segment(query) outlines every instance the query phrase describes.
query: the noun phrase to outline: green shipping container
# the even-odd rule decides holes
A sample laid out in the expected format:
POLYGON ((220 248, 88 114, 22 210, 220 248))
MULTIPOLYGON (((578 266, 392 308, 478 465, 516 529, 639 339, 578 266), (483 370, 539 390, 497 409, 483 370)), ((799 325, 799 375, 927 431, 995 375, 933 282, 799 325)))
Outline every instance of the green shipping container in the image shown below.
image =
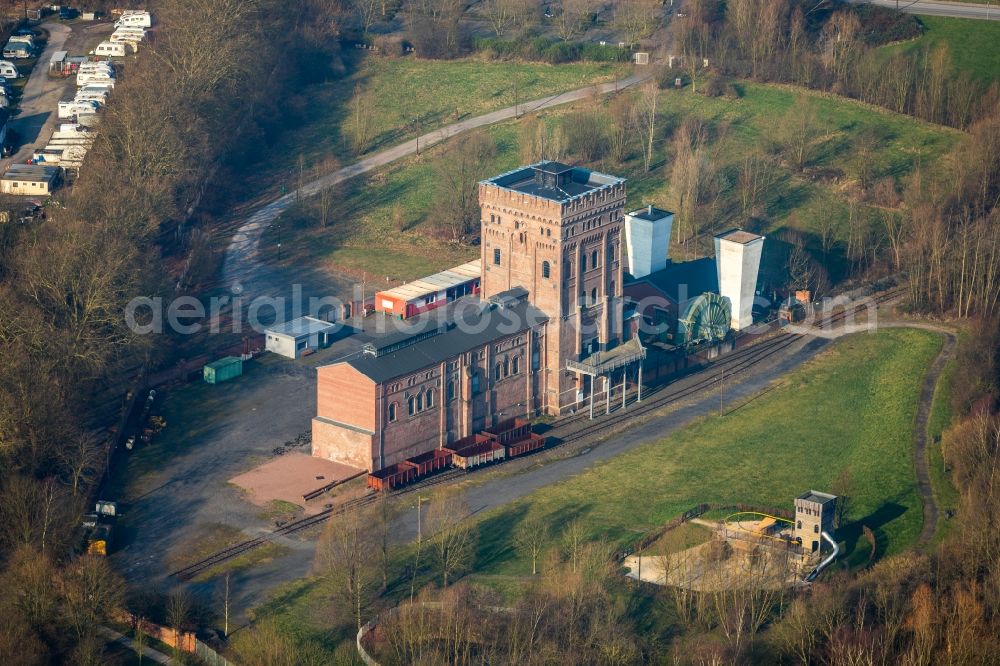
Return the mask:
POLYGON ((215 384, 240 376, 242 373, 242 358, 229 356, 215 361, 205 365, 203 368, 203 378, 206 383, 215 384))

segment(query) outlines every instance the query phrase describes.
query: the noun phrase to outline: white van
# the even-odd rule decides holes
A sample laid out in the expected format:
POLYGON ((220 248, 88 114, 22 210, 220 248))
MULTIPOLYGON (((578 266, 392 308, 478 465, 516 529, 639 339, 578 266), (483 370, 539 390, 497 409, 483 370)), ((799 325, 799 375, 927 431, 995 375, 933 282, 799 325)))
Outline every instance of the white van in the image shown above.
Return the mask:
POLYGON ((91 101, 76 101, 62 102, 58 103, 57 113, 59 119, 67 119, 75 117, 79 114, 94 113, 98 110, 98 103, 91 101))
POLYGON ((124 12, 115 25, 115 27, 127 26, 138 27, 151 27, 152 23, 152 16, 148 11, 134 10, 134 13, 124 12))
POLYGON ((10 79, 18 78, 20 74, 14 64, 5 60, 0 60, 0 76, 10 79))
POLYGON ((116 57, 123 57, 127 55, 128 49, 125 43, 116 43, 105 41, 98 44, 94 51, 94 54, 99 56, 116 57))
POLYGON ((110 92, 114 87, 115 82, 112 80, 110 81, 105 81, 93 82, 79 88, 82 90, 93 91, 106 91, 110 92))
POLYGON ((92 73, 82 72, 77 75, 77 86, 81 87, 95 83, 103 83, 115 80, 106 73, 92 73))

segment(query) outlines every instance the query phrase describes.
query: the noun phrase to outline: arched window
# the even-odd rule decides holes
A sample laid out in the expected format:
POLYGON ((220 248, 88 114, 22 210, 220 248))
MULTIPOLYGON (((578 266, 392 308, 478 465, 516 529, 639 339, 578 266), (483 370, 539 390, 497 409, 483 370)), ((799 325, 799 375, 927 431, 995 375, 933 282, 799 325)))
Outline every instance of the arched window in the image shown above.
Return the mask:
POLYGON ((592 268, 596 269, 599 264, 599 254, 596 250, 591 253, 591 262, 592 268))
POLYGON ((587 258, 585 253, 581 257, 581 272, 585 272, 587 269, 587 258))
POLYGON ((454 381, 448 381, 446 391, 447 400, 454 400, 455 396, 455 385, 454 381))
POLYGON ((511 364, 511 372, 515 375, 519 374, 519 369, 520 361, 519 357, 513 357, 511 364))
POLYGON ((501 249, 494 249, 493 254, 493 261, 494 265, 501 265, 501 249))
POLYGON ((502 367, 499 362, 495 365, 494 372, 494 380, 499 381, 502 376, 502 367))
POLYGON ((418 412, 423 411, 423 395, 418 393, 415 400, 416 404, 416 411, 418 412))
POLYGON ((412 416, 416 413, 416 406, 414 397, 408 397, 408 414, 412 416))
POLYGON ((572 276, 572 266, 573 268, 572 260, 567 260, 564 262, 565 270, 565 276, 567 277, 572 276))
POLYGON ((597 289, 593 288, 591 292, 591 304, 596 304, 597 302, 597 289))
POLYGON ((389 404, 388 411, 388 418, 389 422, 394 422, 397 418, 397 404, 393 402, 389 404))
POLYGON ((542 266, 542 272, 543 278, 550 278, 550 263, 547 261, 543 261, 542 266))
POLYGON ((426 408, 429 409, 433 407, 434 403, 434 393, 433 389, 428 389, 426 396, 426 408))
POLYGON ((503 376, 505 377, 509 376, 510 372, 510 368, 509 359, 505 357, 503 363, 503 376))
POLYGON ((818 525, 814 525, 814 533, 819 533, 819 525, 817 524, 818 525))
POLYGON ((798 521, 797 522, 797 529, 802 529, 802 521, 800 520, 798 521))
POLYGON ((474 373, 471 378, 471 392, 474 394, 478 394, 480 391, 480 377, 478 373, 474 373))

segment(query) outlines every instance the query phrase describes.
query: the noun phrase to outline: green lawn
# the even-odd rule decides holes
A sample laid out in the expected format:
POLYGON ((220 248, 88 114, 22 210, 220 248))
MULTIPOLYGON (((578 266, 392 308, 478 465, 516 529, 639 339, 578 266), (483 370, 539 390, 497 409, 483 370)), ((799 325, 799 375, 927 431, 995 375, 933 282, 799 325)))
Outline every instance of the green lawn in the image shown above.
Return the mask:
MULTIPOLYGON (((479 250, 450 243, 435 229, 435 199, 444 162, 440 146, 345 184, 338 193, 332 225, 320 230, 310 203, 283 216, 282 243, 289 251, 284 259, 300 264, 404 280, 419 277, 475 257, 479 250)), ((766 224, 761 230, 770 234, 787 226, 812 233, 832 217, 837 228, 834 236, 843 241, 847 234, 848 201, 843 185, 857 178, 858 162, 852 143, 863 132, 873 133, 878 141, 869 162, 876 176, 906 177, 918 160, 925 164, 948 163, 941 159, 961 137, 961 133, 834 96, 804 92, 816 101, 817 122, 825 131, 816 151, 815 166, 840 170, 845 174, 839 183, 815 182, 782 168, 766 202, 766 224)), ((800 91, 784 86, 746 84, 741 99, 708 98, 688 91, 665 91, 660 98, 660 125, 666 134, 689 115, 705 120, 712 136, 711 157, 728 188, 713 219, 719 227, 740 224, 724 200, 733 200, 736 179, 743 157, 760 146, 765 147, 800 91)), ((651 201, 669 209, 675 205, 669 182, 669 140, 665 137, 657 142, 655 163, 663 164, 644 174, 638 149, 622 165, 608 159, 589 165, 629 177, 629 204, 638 206, 651 201)), ((496 155, 483 165, 483 175, 498 174, 521 163, 516 122, 495 125, 487 131, 497 143, 496 155)), ((551 126, 562 122, 572 107, 547 111, 542 116, 551 126)), ((862 205, 861 212, 872 225, 879 225, 874 209, 862 205)), ((276 247, 276 238, 267 236, 263 247, 276 247)), ((931 180, 944 171, 937 169, 926 174, 931 180)))
MULTIPOLYGON (((942 43, 947 44, 956 69, 969 71, 973 76, 982 80, 990 81, 1000 77, 1000 49, 996 48, 1000 41, 1000 22, 972 19, 951 18, 921 15, 919 19, 925 28, 925 34, 917 39, 901 44, 884 47, 888 52, 900 51, 909 52, 926 48, 932 48, 942 43)), ((1000 6, 996 9, 1000 14, 1000 6)))
POLYGON ((307 96, 288 102, 307 109, 306 120, 300 127, 286 133, 279 145, 272 147, 274 164, 263 168, 289 170, 302 154, 307 167, 330 154, 346 164, 356 159, 347 139, 351 108, 350 100, 359 92, 370 96, 371 104, 366 114, 372 122, 372 138, 367 152, 376 151, 413 138, 418 128, 423 133, 431 132, 440 126, 471 115, 478 115, 513 105, 517 87, 517 99, 522 102, 614 79, 615 68, 609 63, 569 63, 556 66, 538 63, 498 62, 469 59, 450 61, 431 61, 409 57, 394 59, 364 57, 348 77, 309 87, 307 96))
POLYGON ((728 416, 707 418, 655 444, 643 446, 533 494, 482 519, 477 569, 489 573, 523 574, 531 568, 509 548, 509 533, 524 512, 538 512, 556 535, 570 519, 582 519, 591 538, 605 538, 620 546, 632 543, 641 535, 700 502, 746 503, 791 509, 793 497, 808 489, 832 490, 838 476, 847 473, 850 500, 847 524, 837 534, 846 547, 842 562, 858 566, 867 557, 860 524, 871 526, 878 538, 880 554, 899 552, 912 544, 921 530, 922 513, 913 470, 912 447, 913 425, 922 379, 941 345, 940 336, 918 330, 886 330, 848 337, 786 379, 781 387, 728 416))

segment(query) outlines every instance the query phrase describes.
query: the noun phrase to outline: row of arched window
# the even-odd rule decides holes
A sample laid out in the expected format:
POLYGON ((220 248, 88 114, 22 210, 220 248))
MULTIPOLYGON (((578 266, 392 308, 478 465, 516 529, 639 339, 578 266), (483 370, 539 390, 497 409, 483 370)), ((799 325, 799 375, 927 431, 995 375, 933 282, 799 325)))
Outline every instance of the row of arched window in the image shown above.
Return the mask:
MULTIPOLYGON (((407 411, 408 415, 412 416, 434 407, 435 401, 435 393, 433 389, 426 390, 407 397, 407 411)), ((397 420, 399 416, 399 404, 396 402, 391 402, 388 407, 388 421, 393 422, 397 420)))
POLYGON ((520 370, 521 360, 519 356, 515 356, 512 358, 505 357, 502 361, 498 361, 494 367, 494 380, 498 381, 510 376, 519 374, 520 370))

